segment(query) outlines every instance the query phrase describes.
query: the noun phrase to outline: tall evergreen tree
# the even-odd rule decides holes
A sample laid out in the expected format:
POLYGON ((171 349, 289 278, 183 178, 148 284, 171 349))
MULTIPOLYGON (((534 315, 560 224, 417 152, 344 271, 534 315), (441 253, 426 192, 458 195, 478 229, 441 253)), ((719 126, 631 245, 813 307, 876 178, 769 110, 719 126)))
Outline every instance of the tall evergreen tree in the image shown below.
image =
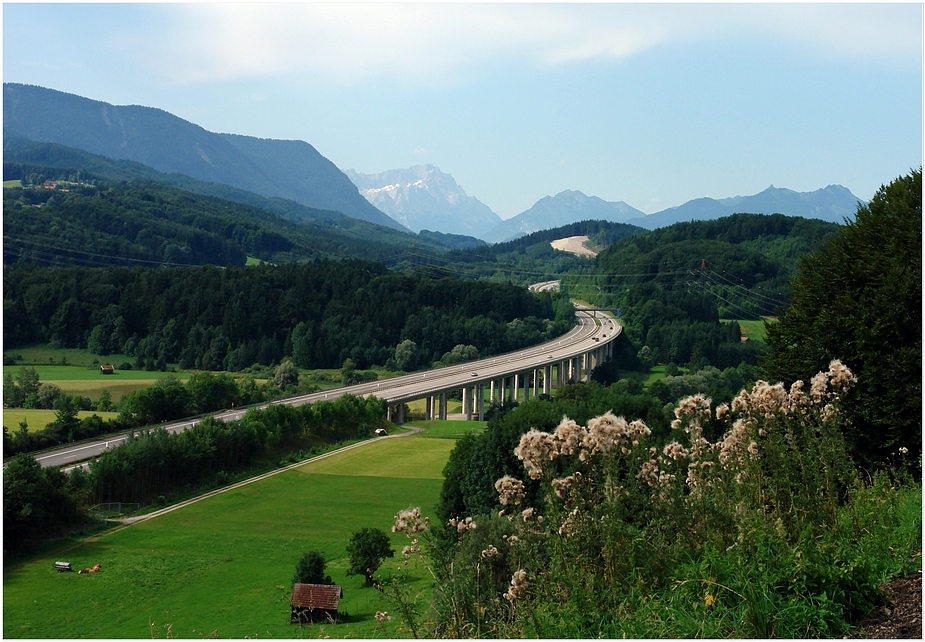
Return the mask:
POLYGON ((791 282, 792 300, 775 323, 767 325, 767 341, 772 350, 760 361, 767 377, 773 381, 809 380, 815 372, 826 369, 830 359, 839 358, 859 377, 858 385, 848 394, 846 411, 850 420, 847 433, 855 458, 864 465, 881 465, 901 448, 907 448, 910 461, 917 461, 921 452, 922 316, 922 171, 920 167, 879 190, 868 206, 859 206, 855 220, 802 259, 798 273, 791 282))

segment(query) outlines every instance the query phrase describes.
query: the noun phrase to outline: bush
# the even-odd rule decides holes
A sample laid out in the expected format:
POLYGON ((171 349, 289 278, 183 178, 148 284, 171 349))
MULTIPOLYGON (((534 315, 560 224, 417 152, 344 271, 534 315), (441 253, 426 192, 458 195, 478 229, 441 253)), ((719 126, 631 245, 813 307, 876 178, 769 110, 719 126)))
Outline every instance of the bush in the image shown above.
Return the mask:
POLYGON ((326 561, 323 556, 319 551, 313 550, 304 553, 297 564, 295 574, 293 578, 293 583, 328 584, 334 584, 329 576, 325 574, 326 561))

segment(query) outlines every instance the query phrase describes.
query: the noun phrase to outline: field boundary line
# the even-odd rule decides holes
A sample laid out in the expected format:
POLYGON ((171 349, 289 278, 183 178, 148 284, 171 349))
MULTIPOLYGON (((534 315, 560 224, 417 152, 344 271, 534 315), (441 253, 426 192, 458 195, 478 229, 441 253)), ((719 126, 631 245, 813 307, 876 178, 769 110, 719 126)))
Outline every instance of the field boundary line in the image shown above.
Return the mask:
POLYGON ((228 486, 211 491, 176 504, 144 515, 113 520, 121 522, 124 526, 108 532, 117 532, 134 524, 139 523, 190 505, 213 496, 242 487, 247 485, 296 468, 366 445, 374 443, 380 440, 405 437, 422 431, 422 428, 409 427, 410 432, 374 438, 339 448, 329 452, 241 481, 228 486))

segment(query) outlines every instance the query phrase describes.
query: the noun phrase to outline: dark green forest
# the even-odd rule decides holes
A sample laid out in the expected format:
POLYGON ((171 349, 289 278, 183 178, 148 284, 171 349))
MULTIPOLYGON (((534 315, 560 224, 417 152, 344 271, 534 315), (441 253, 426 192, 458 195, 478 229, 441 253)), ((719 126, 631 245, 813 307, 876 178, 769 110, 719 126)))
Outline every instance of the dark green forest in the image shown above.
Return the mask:
POLYGON ((485 283, 390 272, 380 263, 356 260, 324 261, 279 266, 158 268, 43 268, 15 265, 4 269, 4 349, 45 342, 60 347, 84 347, 98 354, 122 353, 136 356, 135 367, 164 368, 167 363, 195 369, 238 371, 253 364, 269 365, 290 357, 297 366, 308 368, 339 368, 348 357, 361 369, 391 360, 399 343, 410 340, 415 348, 402 365, 409 370, 437 361, 458 345, 474 346, 480 357, 517 349, 563 334, 575 322, 571 306, 556 304, 549 293, 534 294, 511 284, 485 283))
POLYGON ((789 279, 795 270, 799 258, 840 227, 826 222, 779 215, 738 214, 716 220, 684 223, 619 240, 601 252, 593 266, 572 270, 563 280, 563 291, 576 298, 620 310, 626 333, 642 364, 673 363, 699 369, 708 364, 721 369, 737 366, 742 361, 753 364, 764 347, 754 342, 742 343, 737 324, 722 323, 720 319, 754 319, 774 315, 789 301, 789 279))

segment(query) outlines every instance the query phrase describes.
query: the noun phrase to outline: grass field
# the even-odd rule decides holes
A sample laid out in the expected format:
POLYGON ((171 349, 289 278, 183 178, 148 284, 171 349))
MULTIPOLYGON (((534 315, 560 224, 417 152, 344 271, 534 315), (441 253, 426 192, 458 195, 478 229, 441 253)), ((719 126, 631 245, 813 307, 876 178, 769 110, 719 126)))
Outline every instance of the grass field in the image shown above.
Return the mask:
POLYGON ((155 385, 158 380, 172 375, 183 381, 188 380, 191 375, 186 372, 167 372, 132 370, 117 370, 113 374, 105 375, 100 372, 97 366, 73 365, 17 365, 3 367, 4 376, 10 374, 15 378, 20 367, 34 368, 40 381, 58 386, 64 393, 88 397, 94 401, 98 400, 100 393, 104 390, 109 390, 113 401, 118 401, 128 393, 155 385))
POLYGON ((728 321, 731 323, 738 323, 740 327, 743 336, 756 341, 764 342, 766 337, 765 320, 772 321, 777 319, 773 317, 762 317, 762 320, 742 320, 728 321))
POLYGON ((35 366, 33 365, 66 364, 90 367, 96 367, 95 361, 99 363, 110 363, 118 365, 124 362, 133 362, 134 358, 128 355, 120 354, 113 354, 103 357, 82 349, 52 348, 46 345, 34 345, 36 346, 23 347, 4 350, 4 354, 13 358, 22 357, 17 360, 17 366, 22 365, 35 366))
POLYGON ((22 187, 22 182, 19 179, 15 180, 3 181, 3 188, 7 188, 22 187))
MULTIPOLYGON (((192 638, 213 634, 230 638, 356 637, 403 637, 396 618, 382 626, 374 619, 375 612, 392 610, 379 591, 365 586, 362 576, 346 576, 348 561, 345 548, 352 532, 368 526, 389 532, 396 511, 417 504, 430 517, 440 492, 442 470, 455 442, 448 439, 406 438, 375 441, 343 454, 314 462, 121 530, 110 532, 72 549, 48 555, 4 572, 3 636, 18 638, 131 638, 167 637, 192 638), (328 561, 327 573, 345 589, 340 611, 348 613, 347 621, 334 625, 288 625, 288 595, 296 562, 303 551, 319 549, 328 561), (79 569, 101 563, 100 574, 56 573, 52 564, 60 558, 79 569)), ((429 577, 424 569, 402 565, 401 548, 409 542, 403 535, 390 534, 397 557, 386 561, 379 574, 387 578, 401 567, 413 590, 429 595, 429 577)))
MULTIPOLYGON (((11 433, 16 431, 21 421, 26 420, 30 432, 40 431, 48 424, 55 420, 55 410, 43 410, 23 409, 17 408, 15 409, 3 409, 2 417, 3 417, 2 425, 8 428, 11 433)), ((113 412, 87 411, 80 411, 77 418, 82 419, 97 414, 102 420, 109 420, 117 417, 119 413, 113 412)))
POLYGON ((642 382, 645 387, 647 387, 656 381, 662 379, 668 375, 666 373, 667 365, 658 365, 650 368, 649 372, 645 376, 642 382))

